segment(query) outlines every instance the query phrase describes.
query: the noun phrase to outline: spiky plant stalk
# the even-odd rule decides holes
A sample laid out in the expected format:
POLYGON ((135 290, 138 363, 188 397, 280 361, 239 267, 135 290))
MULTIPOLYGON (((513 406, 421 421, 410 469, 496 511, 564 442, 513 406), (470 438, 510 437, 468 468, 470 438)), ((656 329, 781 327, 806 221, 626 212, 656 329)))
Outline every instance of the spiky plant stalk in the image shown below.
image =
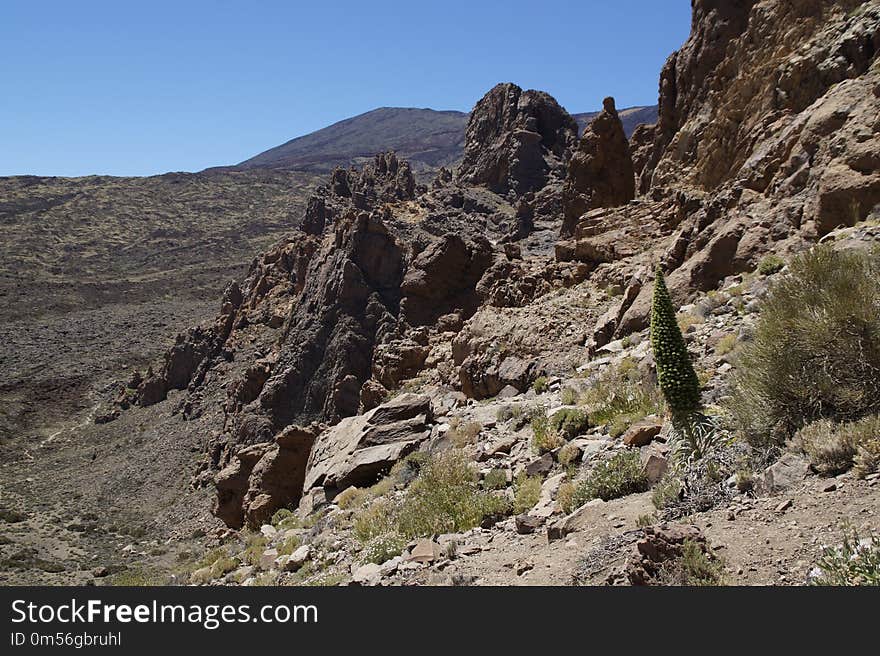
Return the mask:
POLYGON ((657 371, 659 385, 668 405, 674 424, 681 426, 688 426, 700 407, 700 386, 677 321, 675 311, 665 281, 662 268, 657 266, 653 293, 650 331, 650 335, 657 371))

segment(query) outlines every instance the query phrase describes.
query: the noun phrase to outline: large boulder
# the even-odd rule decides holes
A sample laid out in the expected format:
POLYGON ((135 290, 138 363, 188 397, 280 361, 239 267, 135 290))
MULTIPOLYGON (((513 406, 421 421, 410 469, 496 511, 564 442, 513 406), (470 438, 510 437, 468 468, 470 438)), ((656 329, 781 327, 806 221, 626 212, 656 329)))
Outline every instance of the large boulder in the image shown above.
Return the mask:
POLYGON ((309 454, 318 431, 316 427, 304 428, 293 424, 281 431, 272 442, 256 444, 243 449, 236 454, 231 463, 218 474, 214 482, 218 491, 212 511, 230 527, 239 529, 243 524, 253 529, 267 522, 275 511, 281 508, 295 506, 300 500, 309 454))
POLYGON ((330 497, 349 486, 363 487, 373 483, 397 461, 418 447, 421 442, 430 436, 433 416, 430 398, 406 392, 362 415, 346 418, 319 436, 310 455, 304 480, 303 490, 307 491, 312 488, 322 486, 330 497))

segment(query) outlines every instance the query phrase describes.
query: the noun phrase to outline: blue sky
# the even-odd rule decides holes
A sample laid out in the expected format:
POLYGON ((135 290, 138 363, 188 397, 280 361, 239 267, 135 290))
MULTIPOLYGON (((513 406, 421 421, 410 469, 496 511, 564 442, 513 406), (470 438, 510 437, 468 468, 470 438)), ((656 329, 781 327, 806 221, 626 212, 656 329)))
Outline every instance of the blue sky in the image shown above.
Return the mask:
POLYGON ((659 70, 668 55, 686 40, 690 24, 690 0, 470 1, 446 0, 442 2, 325 0, 321 2, 269 1, 205 1, 3 0, 0 8, 0 175, 144 175, 235 163, 289 139, 380 106, 406 106, 467 111, 495 83, 505 81, 550 92, 571 112, 597 110, 606 94, 616 96, 618 107, 656 103, 659 70))

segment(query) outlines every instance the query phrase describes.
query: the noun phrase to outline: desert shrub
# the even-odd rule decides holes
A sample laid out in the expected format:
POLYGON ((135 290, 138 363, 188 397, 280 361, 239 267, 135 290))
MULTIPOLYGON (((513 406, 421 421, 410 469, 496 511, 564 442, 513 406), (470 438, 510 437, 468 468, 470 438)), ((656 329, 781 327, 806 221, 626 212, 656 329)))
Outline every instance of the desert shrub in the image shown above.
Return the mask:
POLYGON ((456 422, 451 425, 447 434, 456 448, 462 448, 468 445, 475 443, 479 434, 482 429, 482 425, 478 422, 473 421, 464 423, 456 422))
POLYGON ((270 522, 273 526, 277 528, 281 524, 287 520, 291 519, 295 517, 294 513, 290 510, 286 508, 281 508, 274 513, 272 517, 270 522))
POLYGON ((810 584, 824 586, 880 586, 880 537, 872 533, 866 538, 861 538, 856 531, 846 531, 841 545, 825 548, 815 568, 809 573, 810 584))
POLYGON ((496 418, 498 422, 506 422, 513 418, 513 413, 511 405, 505 405, 498 408, 496 412, 496 418))
POLYGON ((682 484, 679 478, 671 473, 667 473, 655 486, 653 490, 651 499, 653 504, 658 510, 662 510, 679 500, 682 490, 682 484))
POLYGON ((650 486, 643 474, 638 450, 628 449, 619 452, 609 459, 598 463, 589 473, 586 479, 579 485, 575 494, 574 505, 577 507, 594 498, 599 498, 605 501, 648 490, 650 486))
POLYGON ((570 387, 564 387, 561 392, 561 401, 563 405, 576 405, 578 401, 578 395, 577 391, 570 387))
POLYGON ((750 470, 742 469, 736 472, 736 477, 735 482, 737 490, 742 493, 747 493, 752 491, 755 486, 755 480, 754 473, 750 470))
POLYGON ((143 587, 162 586, 167 584, 166 577, 158 571, 147 569, 140 569, 136 568, 122 571, 108 577, 106 584, 112 586, 137 587, 143 587))
POLYGON ((556 497, 556 502, 565 514, 569 513, 576 509, 575 503, 577 499, 577 485, 571 481, 566 481, 559 486, 556 497))
POLYGON ((662 269, 658 266, 656 272, 653 292, 650 328, 650 337, 657 369, 658 383, 672 415, 674 421, 686 422, 692 414, 698 410, 700 405, 700 386, 684 341, 666 285, 662 269))
POLYGON ((682 551, 680 556, 662 564, 659 580, 661 585, 678 586, 716 586, 723 585, 723 561, 709 553, 705 546, 692 540, 685 540, 682 546, 682 551))
POLYGON ((566 408, 558 411, 550 418, 550 427, 565 439, 573 439, 585 431, 589 426, 589 420, 586 413, 577 409, 566 408))
POLYGON ((715 347, 715 354, 719 356, 726 355, 733 351, 737 341, 736 339, 736 335, 732 334, 727 334, 718 341, 715 347))
POLYGON ((636 524, 638 528, 645 528, 654 524, 657 520, 655 514, 651 513, 641 514, 637 519, 636 524))
POLYGON ((876 470, 880 454, 880 416, 873 415, 854 422, 835 424, 832 420, 825 419, 814 422, 800 429, 794 439, 794 445, 808 456, 814 468, 821 473, 831 475, 842 473, 857 464, 857 474, 864 476, 876 470))
POLYGON ((342 509, 349 509, 361 504, 365 500, 366 496, 365 492, 362 490, 352 486, 347 488, 341 492, 335 497, 334 502, 342 509))
POLYGON ((590 410, 589 417, 593 425, 608 425, 613 438, 619 436, 632 424, 650 414, 662 412, 663 403, 658 387, 651 379, 641 376, 632 359, 624 359, 617 368, 607 370, 585 394, 584 401, 590 410))
POLYGON ((503 469, 495 468, 486 473, 483 479, 483 488, 489 490, 495 490, 507 488, 507 472, 503 469))
POLYGON ((532 446, 540 453, 548 452, 563 445, 565 441, 559 433, 551 424, 543 407, 538 407, 531 412, 530 421, 533 432, 532 446))
POLYGON ((247 536, 244 550, 242 553, 242 558, 245 563, 254 566, 259 566, 261 558, 266 548, 268 541, 266 537, 259 533, 255 533, 247 536))
POLYGON ((780 445, 806 424, 822 418, 851 421, 880 411, 880 254, 860 251, 836 251, 829 246, 821 245, 793 260, 787 274, 776 280, 764 302, 753 337, 741 347, 730 409, 745 436, 755 446, 780 445))
POLYGON ((526 512, 533 507, 538 501, 540 496, 542 481, 540 477, 534 476, 530 477, 520 473, 515 482, 514 489, 515 494, 514 503, 514 511, 518 514, 526 512))
POLYGON ((573 444, 567 443, 561 447, 557 455, 558 462, 564 467, 568 467, 576 463, 581 454, 580 449, 573 444))
POLYGON ((419 476, 409 487, 396 516, 397 529, 403 536, 416 537, 437 533, 460 532, 479 525, 485 517, 509 513, 509 501, 490 492, 480 490, 477 473, 463 453, 457 450, 450 450, 434 456, 423 468, 419 476))
POLYGON ((764 257, 760 262, 758 266, 758 273, 764 276, 770 275, 776 273, 784 268, 785 262, 782 258, 776 255, 771 254, 764 257))
POLYGON ((533 382, 532 389, 537 393, 542 393, 548 390, 548 379, 544 376, 540 376, 533 382))
POLYGON ((301 544, 301 540, 299 536, 295 535, 291 535, 290 537, 286 538, 278 548, 279 555, 291 555, 301 544))
POLYGON ((398 510, 397 504, 391 499, 378 498, 371 503, 364 506, 355 512, 352 524, 355 537, 364 545, 378 536, 387 534, 393 531, 396 525, 398 510))
POLYGON ((401 554, 407 543, 406 539, 395 532, 390 532, 378 536, 369 541, 366 545, 362 553, 362 559, 364 563, 368 563, 381 564, 392 558, 401 554))

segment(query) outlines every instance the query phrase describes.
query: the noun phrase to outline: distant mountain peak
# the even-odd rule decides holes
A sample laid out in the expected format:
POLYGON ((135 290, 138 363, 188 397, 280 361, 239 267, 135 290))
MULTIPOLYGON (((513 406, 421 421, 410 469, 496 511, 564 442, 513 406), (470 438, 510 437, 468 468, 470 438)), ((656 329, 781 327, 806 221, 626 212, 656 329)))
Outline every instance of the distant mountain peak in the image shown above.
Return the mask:
MULTIPOLYGON (((231 167, 240 170, 263 169, 298 170, 320 173, 328 172, 338 166, 361 165, 377 153, 393 150, 410 162, 417 173, 455 164, 461 159, 464 147, 464 134, 469 114, 461 111, 406 107, 379 107, 356 116, 341 120, 317 131, 290 140, 231 167)), ((638 124, 656 122, 657 106, 640 106, 620 110, 619 114, 628 137, 638 124)), ((573 114, 581 131, 599 112, 573 114)))

